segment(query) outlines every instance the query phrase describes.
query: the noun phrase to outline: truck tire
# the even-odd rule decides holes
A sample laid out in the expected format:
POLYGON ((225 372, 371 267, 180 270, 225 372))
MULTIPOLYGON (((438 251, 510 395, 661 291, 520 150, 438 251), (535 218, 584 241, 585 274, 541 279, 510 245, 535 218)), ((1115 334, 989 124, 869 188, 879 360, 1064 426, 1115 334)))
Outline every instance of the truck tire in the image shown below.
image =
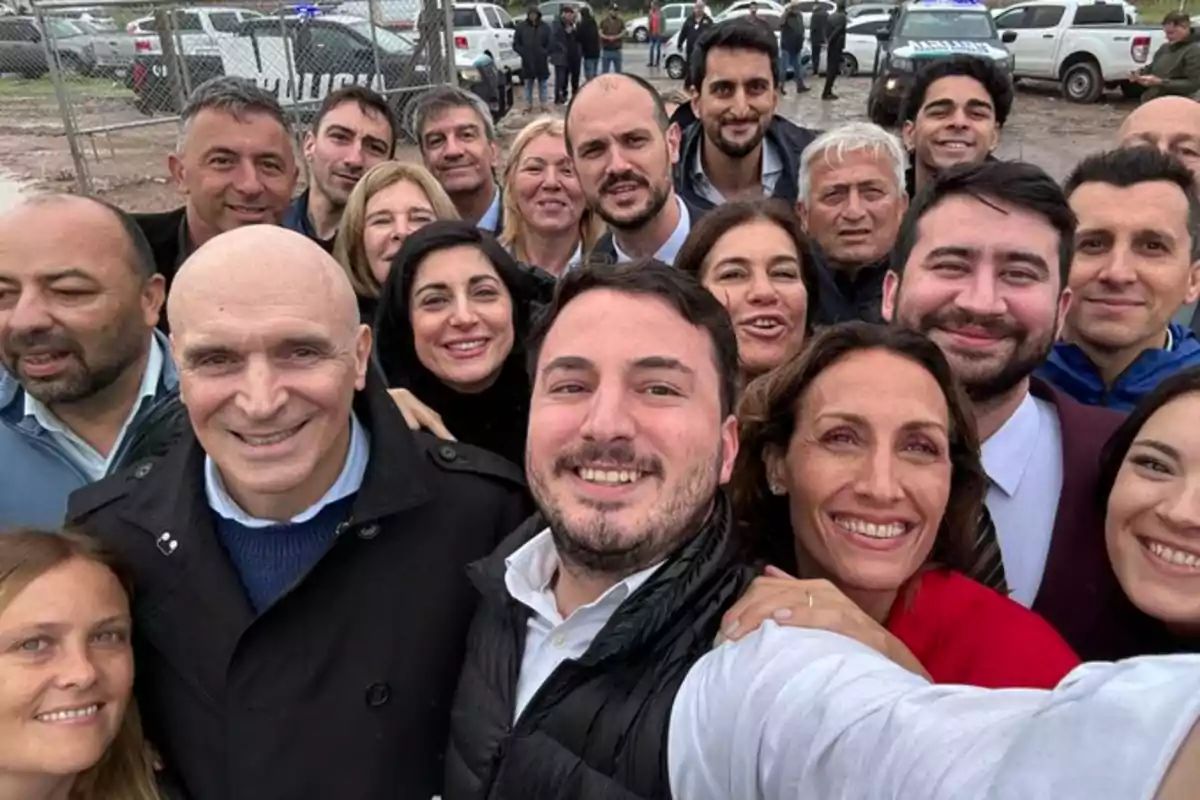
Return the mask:
POLYGON ((1120 83, 1120 90, 1125 98, 1133 100, 1137 100, 1141 98, 1144 93, 1146 87, 1127 81, 1120 83))
POLYGON ((1103 94, 1104 90, 1103 78, 1099 66, 1092 60, 1082 60, 1071 65, 1064 71, 1061 84, 1063 96, 1070 102, 1085 104, 1089 104, 1097 102, 1103 94))

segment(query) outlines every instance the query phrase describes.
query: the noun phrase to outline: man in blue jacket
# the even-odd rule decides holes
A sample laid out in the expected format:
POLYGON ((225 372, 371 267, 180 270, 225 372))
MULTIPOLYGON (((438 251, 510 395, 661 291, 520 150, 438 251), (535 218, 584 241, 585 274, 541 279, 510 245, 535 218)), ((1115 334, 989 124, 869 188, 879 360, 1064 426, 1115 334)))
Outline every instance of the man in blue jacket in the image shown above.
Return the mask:
POLYGON ((1200 208, 1190 171, 1174 157, 1148 147, 1116 150, 1087 158, 1077 166, 1065 184, 1071 206, 1079 220, 1070 278, 1073 300, 1066 315, 1062 341, 1057 344, 1039 374, 1082 403, 1129 410, 1164 379, 1187 367, 1200 365, 1200 343, 1189 329, 1170 321, 1180 308, 1200 297, 1200 208))
POLYGON ((674 187, 684 201, 706 211, 729 201, 773 197, 795 205, 800 156, 820 132, 799 127, 775 113, 778 103, 779 47, 774 35, 766 28, 744 20, 731 20, 716 25, 700 39, 690 64, 692 98, 699 119, 683 135, 679 158, 674 169, 674 187))
POLYGON ((166 400, 176 393, 177 375, 169 357, 166 337, 154 331, 164 299, 164 277, 157 273, 152 249, 133 218, 118 209, 96 199, 53 195, 33 198, 0 217, 0 465, 0 532, 19 526, 56 527, 63 523, 70 493, 108 474, 166 400))

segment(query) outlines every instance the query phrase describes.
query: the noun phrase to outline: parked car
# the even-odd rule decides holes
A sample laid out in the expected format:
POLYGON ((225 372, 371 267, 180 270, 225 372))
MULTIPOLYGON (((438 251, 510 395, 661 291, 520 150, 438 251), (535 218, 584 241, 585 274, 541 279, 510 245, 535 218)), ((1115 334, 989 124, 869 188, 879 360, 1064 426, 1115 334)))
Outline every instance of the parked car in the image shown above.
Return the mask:
POLYGON ((122 77, 126 75, 131 67, 137 52, 137 38, 121 29, 116 25, 102 26, 82 18, 71 22, 81 29, 91 39, 95 63, 94 70, 98 73, 122 77))
POLYGON ((473 60, 484 54, 491 56, 501 72, 508 71, 511 80, 518 80, 522 60, 513 48, 516 23, 503 7, 488 3, 456 3, 453 8, 454 43, 457 54, 473 60))
MULTIPOLYGON (((674 37, 664 44, 665 65, 668 76, 676 81, 683 78, 686 67, 684 53, 678 42, 678 37, 674 37)), ((811 52, 810 45, 807 40, 803 47, 800 59, 802 71, 808 69, 811 62, 811 52)), ((778 25, 775 26, 776 38, 779 39, 778 25)), ((793 77, 793 72, 789 69, 786 77, 793 77)), ((768 12, 760 11, 760 15, 765 17, 768 12)))
MULTIPOLYGON (((199 6, 175 9, 172 23, 177 49, 186 54, 218 54, 218 39, 235 35, 244 21, 265 18, 262 13, 250 9, 231 7, 209 6, 199 6)), ((162 53, 155 16, 145 16, 128 23, 126 31, 138 37, 138 53, 162 53)))
MULTIPOLYGON (((49 70, 45 48, 42 42, 43 34, 36 17, 9 15, 0 18, 0 73, 17 73, 28 78, 36 78, 46 74, 49 70)), ((59 62, 64 69, 83 75, 92 75, 96 68, 95 52, 92 40, 82 29, 70 21, 54 17, 47 17, 45 23, 58 56, 59 62)))
POLYGON ((1073 0, 1037 0, 1011 6, 995 17, 996 27, 1013 37, 1005 42, 1014 59, 1013 75, 1017 78, 1053 80, 1060 83, 1063 96, 1072 102, 1093 103, 1102 97, 1106 89, 1120 88, 1127 96, 1137 97, 1142 88, 1126 80, 1130 72, 1143 66, 1166 38, 1160 27, 1128 25, 1126 11, 1120 4, 1080 3, 1073 0))
POLYGON ((899 3, 878 3, 868 2, 848 7, 846 12, 848 19, 854 20, 860 17, 882 14, 890 14, 894 10, 898 12, 899 8, 899 3))
POLYGON ((372 19, 371 8, 375 8, 374 22, 379 26, 399 31, 408 31, 414 29, 421 9, 421 0, 351 0, 338 6, 335 13, 341 15, 357 16, 366 19, 372 19))
POLYGON ((987 6, 968 0, 917 0, 901 8, 894 19, 894 23, 877 32, 877 39, 882 43, 878 65, 868 98, 867 109, 870 120, 886 127, 895 121, 902 98, 912 84, 915 73, 925 65, 933 61, 959 55, 969 55, 994 61, 1006 75, 1011 74, 1013 57, 1002 45, 1014 39, 1013 31, 1006 31, 1001 37, 987 6))
MULTIPOLYGON (((663 36, 668 37, 677 35, 687 17, 693 13, 694 4, 690 3, 670 3, 660 6, 663 23, 663 36)), ((635 41, 640 43, 648 41, 649 31, 649 16, 641 16, 627 21, 626 29, 630 37, 635 41)))
MULTIPOLYGON (((842 76, 853 76, 861 74, 873 75, 876 70, 876 62, 881 50, 881 45, 877 37, 880 32, 885 31, 892 20, 891 13, 864 14, 849 20, 847 27, 846 42, 839 71, 842 76)), ((818 71, 825 69, 828 65, 823 62, 818 71)), ((827 57, 827 49, 823 49, 822 55, 827 57)))
POLYGON ((578 18, 578 14, 581 7, 587 6, 592 12, 595 17, 597 12, 586 3, 569 0, 548 0, 550 1, 540 3, 538 7, 541 12, 544 19, 548 21, 559 17, 563 6, 572 6, 575 10, 578 18))
POLYGON ((714 22, 718 23, 733 18, 748 15, 751 6, 755 5, 760 13, 769 10, 781 15, 785 6, 774 0, 736 0, 714 18, 714 22))

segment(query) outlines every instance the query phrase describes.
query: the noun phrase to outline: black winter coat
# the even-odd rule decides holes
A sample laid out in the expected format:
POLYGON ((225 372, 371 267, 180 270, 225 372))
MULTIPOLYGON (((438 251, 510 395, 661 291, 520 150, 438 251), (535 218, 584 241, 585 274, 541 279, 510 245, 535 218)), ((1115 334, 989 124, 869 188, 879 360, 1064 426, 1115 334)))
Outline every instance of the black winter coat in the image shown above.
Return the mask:
POLYGON ((549 57, 551 46, 550 26, 542 21, 539 15, 537 24, 530 23, 528 19, 522 21, 517 25, 513 41, 513 49, 522 58, 521 76, 523 80, 545 80, 549 78, 549 57))
POLYGON ((551 25, 551 35, 550 60, 553 65, 564 67, 578 66, 582 60, 582 52, 580 44, 580 26, 577 22, 569 31, 560 19, 556 19, 551 25))
POLYGON ((601 45, 598 23, 588 9, 580 9, 581 17, 577 27, 582 59, 600 59, 601 45))
POLYGON ((487 559, 470 570, 484 597, 470 634, 467 656, 453 710, 451 740, 447 752, 444 800, 624 800, 671 797, 667 764, 667 741, 673 701, 689 669, 711 648, 723 615, 754 578, 754 570, 742 565, 735 541, 728 504, 722 494, 703 528, 619 607, 580 659, 563 662, 545 681, 514 724, 515 697, 530 611, 506 591, 504 559, 546 527, 542 517, 534 517, 487 559))
POLYGON ((216 534, 204 487, 204 454, 189 427, 167 454, 76 492, 70 499, 69 520, 107 545, 128 569, 134 583, 134 646, 138 669, 136 692, 147 733, 189 800, 389 800, 432 797, 440 792, 451 701, 477 599, 464 566, 490 552, 525 516, 527 508, 522 475, 506 461, 472 447, 410 432, 373 371, 365 390, 356 394, 354 410, 372 438, 366 477, 335 543, 299 582, 258 617, 216 534))
POLYGON ((697 22, 694 14, 690 14, 683 24, 677 39, 677 46, 684 50, 685 59, 689 64, 692 52, 701 34, 713 24, 712 18, 706 14, 697 22))
MULTIPOLYGON (((776 182, 772 196, 794 206, 798 196, 798 175, 800 159, 804 151, 822 132, 800 127, 777 114, 772 120, 763 140, 772 144, 782 161, 783 169, 776 182)), ((706 211, 714 208, 714 204, 696 190, 692 169, 704 139, 703 125, 698 122, 689 127, 684 133, 680 149, 680 156, 674 167, 674 185, 677 193, 690 205, 706 211)))
POLYGON ((826 6, 822 5, 812 12, 810 19, 809 28, 812 42, 817 45, 823 45, 826 41, 828 37, 829 25, 829 13, 826 6))
POLYGON ((780 36, 780 49, 785 52, 800 53, 803 47, 805 39, 805 26, 801 12, 794 6, 790 5, 785 10, 781 21, 780 36))

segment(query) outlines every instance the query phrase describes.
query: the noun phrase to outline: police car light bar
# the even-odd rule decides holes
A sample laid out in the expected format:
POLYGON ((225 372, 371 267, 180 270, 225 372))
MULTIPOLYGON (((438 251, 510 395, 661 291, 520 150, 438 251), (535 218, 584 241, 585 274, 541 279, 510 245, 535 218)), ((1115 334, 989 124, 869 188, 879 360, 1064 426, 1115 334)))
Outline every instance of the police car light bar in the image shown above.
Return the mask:
POLYGON ((291 10, 299 17, 304 18, 312 18, 320 15, 321 11, 318 5, 300 4, 291 6, 291 10))
POLYGON ((911 5, 918 6, 951 6, 974 7, 981 7, 985 5, 981 0, 913 0, 911 5))

